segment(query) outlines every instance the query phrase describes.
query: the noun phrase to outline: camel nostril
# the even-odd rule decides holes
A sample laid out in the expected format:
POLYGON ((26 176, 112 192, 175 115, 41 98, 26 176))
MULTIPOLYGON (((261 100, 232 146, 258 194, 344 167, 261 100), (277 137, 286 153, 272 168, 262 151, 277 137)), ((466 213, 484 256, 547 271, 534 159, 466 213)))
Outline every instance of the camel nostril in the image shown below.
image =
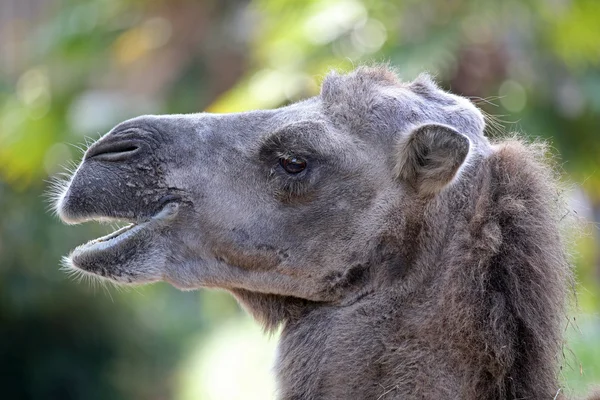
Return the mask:
POLYGON ((122 161, 140 152, 141 148, 140 144, 131 140, 123 140, 125 141, 111 142, 101 142, 96 144, 89 148, 85 155, 85 159, 91 159, 105 161, 122 161))

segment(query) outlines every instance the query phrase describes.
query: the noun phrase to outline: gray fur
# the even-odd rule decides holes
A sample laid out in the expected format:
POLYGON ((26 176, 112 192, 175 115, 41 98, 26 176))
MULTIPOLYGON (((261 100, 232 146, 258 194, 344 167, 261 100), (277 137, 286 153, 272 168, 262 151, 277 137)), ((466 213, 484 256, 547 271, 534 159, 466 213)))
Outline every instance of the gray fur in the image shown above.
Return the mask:
POLYGON ((102 218, 124 219, 143 225, 127 238, 77 248, 68 261, 73 267, 122 283, 140 283, 164 280, 180 288, 216 287, 229 290, 268 331, 283 325, 277 365, 279 399, 553 399, 559 388, 557 375, 565 301, 571 274, 557 225, 561 213, 553 173, 543 162, 543 149, 513 140, 491 145, 483 135, 484 120, 480 111, 464 98, 444 92, 426 75, 404 84, 387 67, 361 68, 347 75, 330 74, 323 83, 321 95, 281 109, 223 115, 202 114, 139 117, 120 124, 91 147, 57 202, 57 212, 67 223, 102 218), (307 159, 308 168, 295 176, 286 172, 278 161, 290 155, 307 159))

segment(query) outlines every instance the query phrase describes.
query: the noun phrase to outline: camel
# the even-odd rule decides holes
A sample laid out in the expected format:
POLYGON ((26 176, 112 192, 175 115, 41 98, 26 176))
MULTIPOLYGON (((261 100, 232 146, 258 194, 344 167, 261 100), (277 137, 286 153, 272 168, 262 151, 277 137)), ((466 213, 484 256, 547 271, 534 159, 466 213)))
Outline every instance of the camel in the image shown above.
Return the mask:
POLYGON ((131 225, 76 248, 64 261, 71 269, 126 285, 165 281, 180 289, 217 288, 228 290, 267 331, 282 328, 276 365, 279 399, 560 399, 564 395, 557 377, 572 273, 560 227, 565 208, 559 197, 556 175, 545 155, 544 146, 513 138, 493 143, 484 136, 485 120, 481 111, 465 98, 443 91, 426 73, 411 82, 404 82, 387 66, 361 67, 348 74, 330 73, 323 82, 320 95, 279 109, 227 114, 145 115, 121 123, 88 148, 79 167, 57 192, 56 212, 68 225, 93 220, 127 221, 131 225))

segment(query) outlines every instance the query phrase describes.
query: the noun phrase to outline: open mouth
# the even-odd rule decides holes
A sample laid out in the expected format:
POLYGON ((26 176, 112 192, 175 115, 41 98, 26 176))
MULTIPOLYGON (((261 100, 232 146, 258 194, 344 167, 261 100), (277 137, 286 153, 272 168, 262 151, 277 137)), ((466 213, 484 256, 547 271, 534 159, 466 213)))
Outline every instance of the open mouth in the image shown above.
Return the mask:
MULTIPOLYGON (((138 223, 132 223, 113 232, 107 235, 90 241, 77 247, 71 254, 70 258, 74 260, 83 256, 89 256, 95 253, 101 253, 115 249, 123 245, 137 237, 154 230, 174 218, 177 214, 179 210, 179 203, 175 202, 170 202, 165 205, 158 213, 146 220, 138 223)), ((119 220, 111 218, 102 218, 103 220, 119 220)))

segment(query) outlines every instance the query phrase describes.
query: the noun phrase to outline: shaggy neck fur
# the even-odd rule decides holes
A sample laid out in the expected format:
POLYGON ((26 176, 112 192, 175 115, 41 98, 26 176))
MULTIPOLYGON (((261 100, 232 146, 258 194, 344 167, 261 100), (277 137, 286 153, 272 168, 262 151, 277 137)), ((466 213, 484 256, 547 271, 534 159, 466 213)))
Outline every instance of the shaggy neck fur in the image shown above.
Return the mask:
MULTIPOLYGON (((497 144, 489 157, 473 161, 459 182, 424 203, 420 220, 407 226, 397 243, 407 245, 407 237, 414 237, 409 249, 398 246, 396 262, 408 261, 401 254, 416 254, 408 265, 397 265, 400 278, 370 285, 379 288, 347 306, 325 306, 296 299, 237 291, 236 295, 269 330, 284 322, 278 362, 280 399, 434 399, 554 399, 559 389, 557 374, 565 306, 571 274, 559 233, 558 220, 562 214, 555 178, 543 161, 543 149, 515 141, 497 144)), ((374 280, 379 275, 371 271, 370 275, 374 280)))

